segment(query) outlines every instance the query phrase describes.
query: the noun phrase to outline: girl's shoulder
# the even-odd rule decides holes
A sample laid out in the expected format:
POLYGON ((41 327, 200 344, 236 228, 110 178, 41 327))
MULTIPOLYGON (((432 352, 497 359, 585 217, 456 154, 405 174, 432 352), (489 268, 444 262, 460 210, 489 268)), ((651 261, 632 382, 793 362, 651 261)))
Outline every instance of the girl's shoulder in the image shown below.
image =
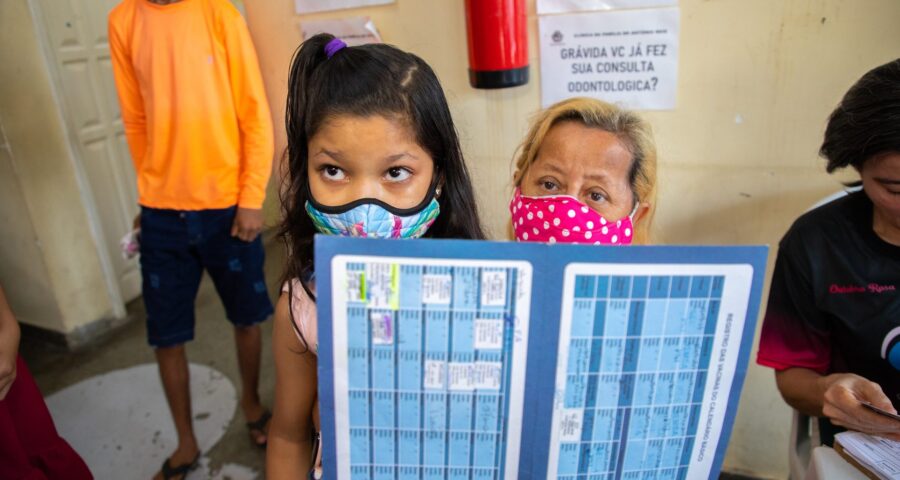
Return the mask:
POLYGON ((294 330, 301 342, 306 344, 314 353, 317 352, 317 313, 315 299, 310 295, 315 295, 315 285, 305 285, 295 278, 284 284, 281 292, 289 295, 288 299, 290 307, 291 320, 294 324, 294 330))

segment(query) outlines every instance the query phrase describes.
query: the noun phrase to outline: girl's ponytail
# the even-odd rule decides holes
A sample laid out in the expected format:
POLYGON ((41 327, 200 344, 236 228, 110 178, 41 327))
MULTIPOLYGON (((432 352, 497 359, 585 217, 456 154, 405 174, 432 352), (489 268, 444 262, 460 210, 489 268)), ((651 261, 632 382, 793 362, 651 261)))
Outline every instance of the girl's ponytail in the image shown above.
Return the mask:
POLYGON ((295 171, 295 161, 299 156, 294 153, 305 152, 308 140, 304 117, 309 111, 309 101, 311 80, 318 67, 329 59, 324 48, 335 37, 329 34, 316 34, 302 43, 295 53, 292 59, 288 82, 288 90, 285 121, 288 145, 290 175, 295 175, 301 172, 295 171))

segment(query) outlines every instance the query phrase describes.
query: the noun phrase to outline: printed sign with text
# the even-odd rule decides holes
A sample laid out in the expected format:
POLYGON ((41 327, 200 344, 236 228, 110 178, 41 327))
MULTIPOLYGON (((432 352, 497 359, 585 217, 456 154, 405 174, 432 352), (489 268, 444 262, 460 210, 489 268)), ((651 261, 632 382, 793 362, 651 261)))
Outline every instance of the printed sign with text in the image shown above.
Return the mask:
POLYGON ((567 98, 581 96, 590 97, 621 105, 627 108, 643 110, 658 110, 673 109, 676 104, 678 54, 679 10, 675 8, 665 8, 540 17, 539 21, 540 37, 542 103, 545 107, 567 98))

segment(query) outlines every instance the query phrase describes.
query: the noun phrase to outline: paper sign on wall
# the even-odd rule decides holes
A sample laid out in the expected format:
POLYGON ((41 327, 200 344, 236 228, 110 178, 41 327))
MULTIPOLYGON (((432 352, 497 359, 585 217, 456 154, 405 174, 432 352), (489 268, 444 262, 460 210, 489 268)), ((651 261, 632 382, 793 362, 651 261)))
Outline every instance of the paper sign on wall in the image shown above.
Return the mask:
POLYGON ((579 96, 592 97, 633 109, 657 110, 674 108, 676 101, 678 54, 679 8, 664 8, 550 16, 539 18, 542 102, 545 107, 563 99, 579 96))
POLYGON ((300 23, 303 41, 319 33, 329 33, 341 39, 350 46, 355 46, 370 43, 380 43, 381 39, 379 34, 372 21, 367 17, 348 17, 348 18, 328 20, 302 21, 300 23))
POLYGON ((678 0, 537 0, 537 14, 544 14, 569 13, 573 12, 603 10, 656 7, 665 6, 673 6, 678 4, 678 0))
POLYGON ((395 3, 395 0, 295 0, 295 9, 298 14, 337 10, 360 7, 395 3))

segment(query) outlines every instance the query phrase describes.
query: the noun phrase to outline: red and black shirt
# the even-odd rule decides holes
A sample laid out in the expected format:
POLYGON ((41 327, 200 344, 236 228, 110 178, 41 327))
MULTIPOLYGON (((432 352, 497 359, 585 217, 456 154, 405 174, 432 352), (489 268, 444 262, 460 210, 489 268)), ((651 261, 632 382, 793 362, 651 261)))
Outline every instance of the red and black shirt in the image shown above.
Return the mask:
POLYGON ((863 191, 853 193, 808 212, 797 220, 781 241, 771 285, 768 306, 762 329, 757 363, 780 370, 795 367, 809 368, 822 374, 853 373, 879 384, 896 408, 900 409, 900 247, 884 242, 873 230, 873 205, 863 191))

